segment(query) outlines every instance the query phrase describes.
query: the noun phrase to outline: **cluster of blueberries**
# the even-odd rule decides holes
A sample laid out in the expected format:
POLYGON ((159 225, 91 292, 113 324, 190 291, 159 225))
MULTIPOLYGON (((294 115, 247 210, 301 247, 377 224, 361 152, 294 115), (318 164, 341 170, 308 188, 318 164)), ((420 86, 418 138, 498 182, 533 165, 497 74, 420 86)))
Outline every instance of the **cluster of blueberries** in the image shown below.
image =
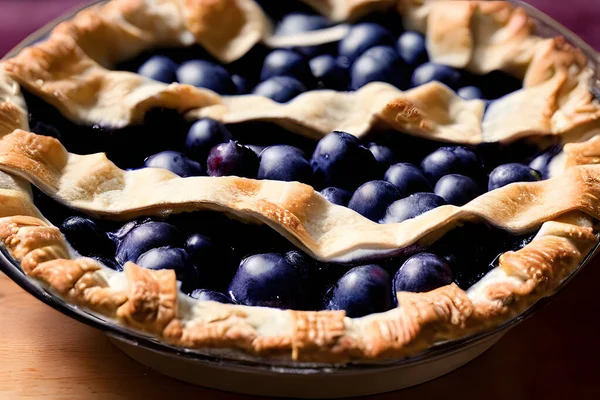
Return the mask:
MULTIPOLYGON (((385 82, 404 90, 433 81, 438 81, 457 91, 458 95, 466 99, 493 99, 520 87, 519 81, 499 73, 494 74, 494 88, 481 84, 481 78, 444 65, 429 62, 423 35, 415 31, 395 32, 376 22, 364 21, 351 26, 349 32, 339 42, 316 46, 272 49, 253 49, 246 58, 226 67, 218 63, 209 56, 203 55, 203 59, 188 59, 179 64, 167 55, 153 55, 137 68, 137 74, 165 83, 178 82, 212 90, 222 95, 251 94, 264 96, 278 102, 287 102, 303 92, 315 89, 356 90, 372 82, 385 82), (258 72, 253 68, 244 68, 239 66, 252 63, 263 67, 258 72)), ((323 29, 332 25, 326 17, 295 12, 283 16, 276 27, 275 36, 285 36, 323 29)))

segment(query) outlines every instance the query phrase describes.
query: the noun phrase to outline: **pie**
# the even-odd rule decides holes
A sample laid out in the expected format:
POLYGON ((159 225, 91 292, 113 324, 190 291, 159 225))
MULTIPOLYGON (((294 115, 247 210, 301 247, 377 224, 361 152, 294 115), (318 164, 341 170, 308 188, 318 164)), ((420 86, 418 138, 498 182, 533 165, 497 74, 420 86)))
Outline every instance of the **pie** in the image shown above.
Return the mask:
POLYGON ((203 351, 242 352, 258 357, 329 363, 355 362, 411 356, 441 343, 492 329, 556 290, 598 243, 600 205, 600 104, 592 94, 594 72, 584 53, 560 37, 538 37, 534 21, 520 8, 502 1, 344 0, 114 0, 88 8, 55 28, 48 37, 0 63, 0 239, 27 275, 70 303, 175 346, 203 351))

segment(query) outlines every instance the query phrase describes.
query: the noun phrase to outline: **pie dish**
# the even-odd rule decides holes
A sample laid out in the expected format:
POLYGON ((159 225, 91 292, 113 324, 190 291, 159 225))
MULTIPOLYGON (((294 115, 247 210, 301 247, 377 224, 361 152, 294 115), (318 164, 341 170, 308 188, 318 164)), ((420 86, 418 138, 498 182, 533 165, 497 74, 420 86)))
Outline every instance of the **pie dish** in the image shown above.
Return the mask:
POLYGON ((66 300, 182 348, 238 350, 260 357, 338 363, 397 358, 413 355, 439 343, 490 329, 517 315, 557 288, 597 243, 600 105, 591 92, 594 74, 585 55, 561 38, 536 37, 533 23, 522 9, 505 2, 459 1, 307 0, 292 7, 313 8, 330 22, 314 31, 285 33, 283 11, 248 0, 183 1, 167 0, 115 0, 86 10, 55 28, 49 37, 2 63, 0 130, 1 207, 0 239, 28 276, 39 281, 66 300), (312 149, 311 160, 294 149, 269 147, 256 155, 251 148, 226 139, 231 135, 239 140, 266 130, 262 145, 295 144, 312 149), (338 58, 333 70, 348 70, 343 86, 336 75, 318 77, 318 64, 291 60, 327 56, 333 43, 338 58), (206 150, 206 142, 186 144, 187 156, 169 153, 174 142, 217 130, 222 139, 206 150), (412 61, 400 38, 418 38, 423 32, 429 61, 412 61), (172 71, 164 57, 153 70, 149 50, 186 47, 172 71), (495 253, 474 271, 463 264, 470 259, 454 249, 460 244, 473 259, 495 253), (225 289, 209 290, 203 283, 222 273, 228 276, 225 289), (206 238, 243 249, 203 251, 206 238), (417 174, 435 195, 403 186, 418 185, 417 174), (224 271, 229 256, 236 258, 236 271, 224 271), (212 257, 208 277, 202 278, 205 257, 212 257), (463 82, 483 82, 480 92, 469 96, 475 88, 463 82), (381 29, 394 36, 395 50, 386 40, 381 29), (400 19, 407 32, 393 32, 400 19), (311 274, 324 271, 325 284, 311 274), (373 67, 372 59, 391 61, 373 67), (261 78, 247 78, 258 68, 261 78), (189 238, 184 248, 178 232, 189 238), (512 91, 515 77, 523 81, 512 91), (500 86, 509 93, 494 94, 500 86), (211 72, 207 81, 199 71, 211 72))

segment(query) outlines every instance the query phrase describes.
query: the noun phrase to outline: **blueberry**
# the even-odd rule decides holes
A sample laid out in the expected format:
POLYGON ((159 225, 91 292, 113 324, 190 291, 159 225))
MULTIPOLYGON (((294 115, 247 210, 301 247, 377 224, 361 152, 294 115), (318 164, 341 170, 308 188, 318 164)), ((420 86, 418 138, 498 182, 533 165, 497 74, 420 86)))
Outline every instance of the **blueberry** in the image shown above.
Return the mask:
POLYGON ((371 143, 369 146, 369 149, 376 159, 380 165, 384 168, 389 168, 393 164, 394 164, 398 161, 398 157, 394 151, 390 148, 386 146, 379 145, 375 143, 371 143))
POLYGON ((374 313, 383 312, 392 308, 393 304, 391 283, 391 279, 388 273, 382 268, 376 265, 363 265, 351 269, 339 279, 331 289, 326 294, 324 303, 324 308, 328 310, 345 310, 347 316, 353 318, 360 317, 374 313))
POLYGON ((334 204, 343 206, 347 206, 348 203, 352 195, 352 193, 346 190, 334 187, 328 187, 323 189, 320 193, 330 202, 334 204))
POLYGON ((404 262, 395 275, 393 281, 394 292, 427 292, 452 283, 452 271, 449 265, 445 259, 436 255, 429 253, 419 253, 414 255, 404 262))
POLYGON ((116 271, 123 271, 123 266, 118 263, 114 258, 105 256, 92 256, 92 258, 109 268, 116 271))
POLYGON ((549 177, 549 173, 548 168, 550 163, 556 154, 560 151, 560 147, 558 146, 548 150, 537 156, 529 163, 529 167, 539 172, 544 180, 549 177))
POLYGON ((285 103, 302 93, 303 93, 308 89, 301 82, 294 78, 286 76, 277 76, 259 83, 252 92, 252 94, 269 98, 274 101, 281 103, 285 103))
POLYGON ((391 166, 386 172, 384 176, 384 179, 396 186, 403 197, 419 192, 431 192, 432 188, 428 180, 420 169, 414 165, 409 163, 398 163, 391 166))
POLYGON ((338 43, 338 55, 343 58, 345 63, 349 66, 365 51, 377 45, 393 45, 393 39, 389 31, 375 23, 366 22, 354 25, 343 39, 338 43))
POLYGON ((416 193, 405 198, 398 200, 390 205, 387 210, 385 216, 381 222, 384 223, 397 223, 414 218, 426 212, 438 207, 446 204, 444 199, 432 193, 416 193))
POLYGON ((310 162, 316 177, 324 186, 333 186, 345 189, 354 189, 362 183, 372 180, 377 177, 379 170, 379 166, 374 156, 367 148, 363 146, 360 140, 347 132, 335 131, 328 134, 319 141, 313 154, 310 162))
POLYGON ((366 51, 355 60, 350 69, 350 88, 356 90, 372 82, 385 82, 402 89, 406 87, 406 78, 403 69, 404 64, 401 58, 393 48, 389 46, 376 46, 366 51))
POLYGON ((235 141, 231 141, 219 144, 210 151, 207 161, 207 171, 210 176, 226 176, 233 175, 250 178, 255 178, 258 170, 258 157, 252 150, 247 147, 242 145, 235 141))
POLYGON ((296 181, 311 184, 313 179, 313 172, 309 163, 304 157, 304 153, 299 149, 295 147, 286 145, 278 145, 268 147, 260 154, 260 162, 258 172, 258 179, 264 179, 286 181, 296 181))
POLYGON ((433 192, 444 199, 448 203, 457 206, 462 206, 480 195, 482 191, 474 180, 466 176, 458 174, 450 174, 439 179, 433 192))
POLYGON ((287 76, 295 78, 304 83, 304 84, 311 83, 313 78, 308 62, 304 56, 292 50, 282 49, 275 49, 265 59, 260 76, 260 80, 264 81, 277 76, 287 76))
POLYGON ((423 35, 414 31, 406 31, 400 35, 397 41, 396 46, 399 54, 408 66, 415 67, 428 61, 428 56, 426 48, 426 41, 423 35))
POLYGON ((116 256, 116 260, 123 265, 127 261, 136 261, 140 255, 153 248, 167 246, 176 246, 180 245, 182 241, 180 233, 175 226, 165 222, 159 222, 151 221, 133 227, 123 238, 117 245, 116 256))
POLYGON ((453 68, 449 66, 428 62, 417 67, 413 73, 411 81, 412 86, 415 87, 434 81, 438 81, 453 89, 457 88, 461 79, 461 73, 453 68))
POLYGON ((232 134, 221 122, 210 119, 202 119, 195 122, 190 128, 187 134, 185 144, 187 154, 197 160, 205 161, 210 151, 213 147, 221 143, 227 142, 232 139, 232 134))
POLYGON ((318 15, 312 15, 294 12, 284 16, 275 29, 275 35, 280 36, 286 36, 326 28, 330 26, 330 22, 326 17, 318 15))
POLYGON ((216 261, 218 251, 212 240, 208 237, 198 233, 191 234, 186 241, 185 248, 195 265, 199 265, 203 263, 210 263, 216 261))
POLYGON ((490 191, 515 182, 531 182, 541 180, 541 174, 528 166, 520 163, 509 163, 497 167, 489 174, 488 189, 490 191))
POLYGON ((483 94, 480 88, 479 88, 475 86, 467 86, 460 88, 457 92, 458 96, 459 96, 465 100, 473 100, 478 99, 483 100, 483 94))
POLYGON ((179 66, 174 61, 164 56, 153 56, 141 65, 137 72, 139 75, 165 83, 171 83, 177 81, 176 72, 179 66))
POLYGON ((199 301, 212 301, 221 303, 226 304, 234 304, 232 300, 228 297, 222 293, 210 290, 204 289, 195 289, 188 295, 191 297, 199 301))
POLYGON ((300 272, 289 263, 282 255, 274 253, 266 253, 251 256, 243 260, 229 286, 228 293, 235 302, 246 305, 271 307, 285 309, 297 309, 301 307, 304 295, 303 284, 300 272))
POLYGON ((182 177, 197 176, 201 176, 206 175, 201 165, 197 162, 187 157, 183 154, 175 151, 163 151, 147 158, 144 163, 144 167, 166 169, 182 177))
MULTIPOLYGON (((196 268, 198 276, 198 281, 202 288, 215 289, 219 290, 224 289, 234 273, 239 260, 235 261, 235 265, 233 265, 233 253, 230 248, 220 245, 205 235, 198 233, 193 233, 188 238, 185 244, 185 248, 192 262, 196 268)), ((231 227, 227 228, 222 224, 217 228, 226 230, 231 242, 230 231, 231 227)), ((210 234, 214 236, 217 232, 212 227, 208 229, 210 234)), ((202 223, 206 224, 206 218, 202 218, 202 223)))
POLYGON ((76 216, 72 216, 64 220, 60 228, 61 231, 73 248, 79 253, 84 256, 97 255, 114 255, 115 244, 109 239, 108 235, 99 228, 95 222, 87 218, 76 216))
POLYGON ((401 197, 400 193, 394 185, 386 181, 380 180, 374 180, 366 183, 360 186, 353 194, 348 204, 348 208, 353 210, 373 221, 379 221, 385 214, 387 207, 401 197))
POLYGON ((445 175, 456 173, 472 177, 476 179, 480 177, 482 173, 482 164, 476 153, 462 146, 456 146, 454 147, 442 147, 431 153, 422 160, 421 164, 421 168, 425 174, 432 183, 436 183, 438 179, 445 175))
POLYGON ((147 220, 135 220, 129 221, 123 225, 118 229, 114 232, 109 232, 108 235, 114 242, 119 242, 134 228, 143 223, 151 221, 149 219, 147 220))
POLYGON ((193 267, 189 259, 187 252, 184 249, 166 246, 153 248, 143 253, 137 258, 136 263, 141 267, 153 270, 171 269, 175 271, 178 280, 184 280, 190 273, 190 271, 193 267))
POLYGON ((236 94, 237 90, 228 71, 221 66, 204 60, 192 60, 184 63, 177 69, 177 78, 180 83, 211 90, 219 94, 226 95, 236 94))
POLYGON ((348 72, 348 68, 339 63, 337 59, 330 55, 325 54, 316 57, 310 60, 309 63, 312 73, 316 79, 319 86, 326 89, 343 90, 347 89, 349 80, 348 72))
POLYGON ((247 94, 251 92, 251 85, 249 79, 243 76, 236 74, 231 75, 231 79, 235 86, 237 90, 237 94, 244 95, 242 94, 247 94))

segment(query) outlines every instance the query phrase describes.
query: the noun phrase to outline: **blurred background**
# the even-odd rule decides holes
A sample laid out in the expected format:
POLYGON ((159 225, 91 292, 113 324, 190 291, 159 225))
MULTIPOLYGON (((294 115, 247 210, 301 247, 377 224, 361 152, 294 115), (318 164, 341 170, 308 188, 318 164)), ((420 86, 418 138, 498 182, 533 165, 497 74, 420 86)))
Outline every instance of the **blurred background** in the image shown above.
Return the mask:
MULTIPOLYGON (((46 23, 59 16, 66 11, 75 7, 92 2, 83 0, 0 0, 0 55, 3 55, 22 39, 46 23)), ((551 16, 576 33, 600 51, 600 0, 529 0, 528 2, 551 16)))

